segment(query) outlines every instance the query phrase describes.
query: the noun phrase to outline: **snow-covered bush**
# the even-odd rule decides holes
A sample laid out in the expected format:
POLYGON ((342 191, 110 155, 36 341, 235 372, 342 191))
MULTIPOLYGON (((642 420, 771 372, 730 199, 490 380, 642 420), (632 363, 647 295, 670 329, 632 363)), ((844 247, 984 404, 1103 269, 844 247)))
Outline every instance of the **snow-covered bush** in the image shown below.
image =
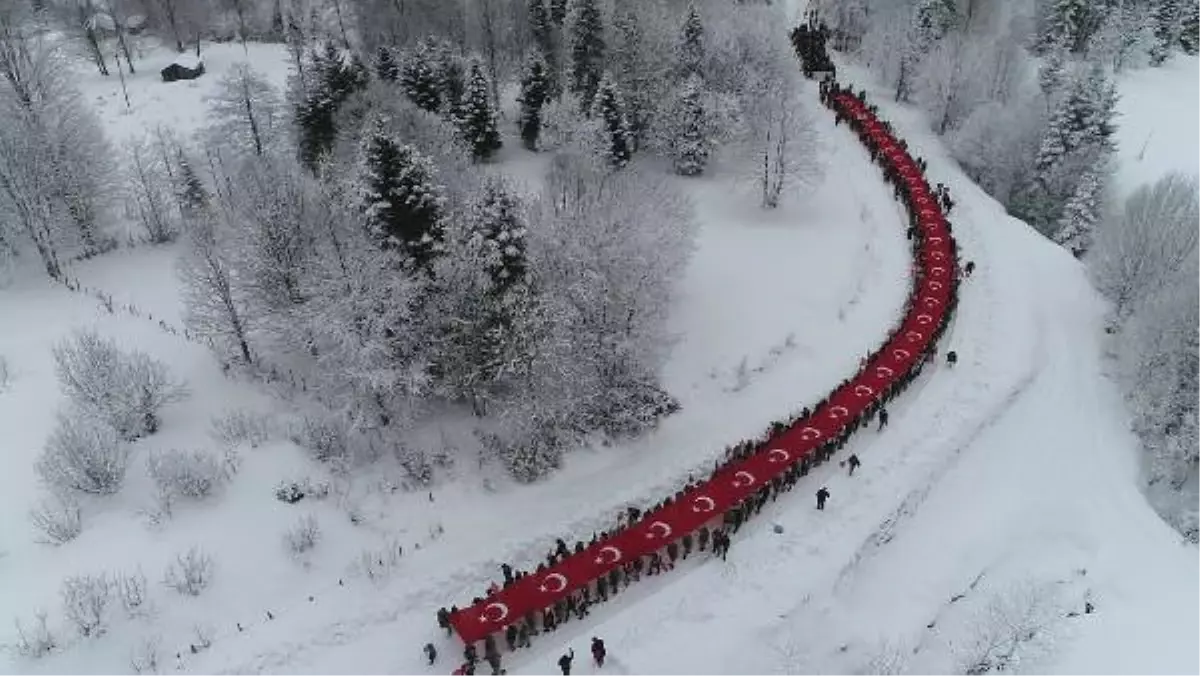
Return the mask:
POLYGON ((310 514, 301 518, 285 532, 284 539, 285 544, 292 555, 297 556, 305 553, 314 548, 320 538, 320 530, 317 520, 310 514))
POLYGON ((972 636, 965 649, 958 651, 959 664, 956 671, 974 676, 991 673, 1001 673, 1018 669, 1022 662, 1034 658, 1053 639, 1050 635, 1059 612, 1055 605, 1056 595, 1052 585, 1027 582, 994 594, 972 620, 972 636))
POLYGON ((112 341, 101 338, 95 331, 77 331, 71 338, 56 345, 53 349, 58 377, 63 391, 80 409, 93 412, 108 423, 127 441, 155 432, 159 425, 158 412, 166 404, 180 399, 187 393, 182 384, 173 380, 165 364, 139 351, 125 352, 112 341))
POLYGON ((81 509, 78 503, 70 493, 65 491, 53 491, 51 496, 41 501, 29 514, 32 525, 44 535, 41 541, 47 544, 60 545, 75 539, 82 531, 81 509))
POLYGON ((349 459, 350 451, 346 426, 342 420, 334 416, 310 417, 306 416, 299 424, 293 427, 290 436, 293 442, 309 451, 316 460, 323 462, 339 462, 349 459))
POLYGON ((307 497, 311 497, 315 499, 322 499, 328 496, 330 489, 329 483, 323 482, 314 483, 308 477, 298 481, 283 481, 275 487, 275 496, 279 501, 293 504, 307 497))
POLYGON ((147 581, 140 569, 133 573, 119 573, 115 575, 113 581, 124 609, 131 617, 143 612, 147 599, 147 581))
POLYGON ((130 652, 130 667, 132 672, 136 674, 156 674, 160 671, 158 662, 161 637, 157 636, 143 637, 130 652))
POLYGON ((102 495, 116 493, 123 484, 130 452, 128 445, 122 441, 117 431, 106 420, 98 418, 90 411, 72 409, 58 414, 58 425, 47 441, 35 466, 40 477, 49 487, 102 495))
POLYGON ((112 583, 106 575, 83 575, 69 577, 63 581, 61 592, 65 617, 74 624, 80 635, 86 638, 103 634, 108 618, 108 607, 112 598, 112 583))
POLYGON ((41 658, 47 655, 58 645, 47 624, 47 612, 39 611, 35 616, 33 627, 27 630, 19 619, 14 621, 17 633, 15 644, 15 651, 22 657, 33 659, 41 658))
POLYGON ((212 558, 197 547, 193 547, 188 552, 177 556, 175 561, 168 565, 164 575, 164 584, 174 589, 180 594, 197 596, 208 587, 212 580, 214 569, 214 564, 212 558))
POLYGON ((199 449, 189 451, 173 450, 153 452, 147 460, 148 474, 155 483, 160 499, 169 503, 180 497, 202 499, 210 495, 220 487, 224 479, 225 474, 221 459, 213 452, 199 449))
POLYGON ((252 448, 256 448, 267 441, 270 437, 271 431, 269 418, 261 414, 235 410, 213 418, 210 427, 210 436, 223 445, 230 447, 246 443, 252 448))

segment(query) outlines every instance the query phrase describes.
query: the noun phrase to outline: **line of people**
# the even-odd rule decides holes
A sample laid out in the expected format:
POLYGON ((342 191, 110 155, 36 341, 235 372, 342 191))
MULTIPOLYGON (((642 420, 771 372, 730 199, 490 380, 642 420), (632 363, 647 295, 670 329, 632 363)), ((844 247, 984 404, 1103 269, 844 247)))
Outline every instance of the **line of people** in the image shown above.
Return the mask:
MULTIPOLYGON (((676 562, 689 556, 695 550, 706 551, 710 542, 712 555, 726 559, 732 542, 731 538, 750 517, 760 513, 767 502, 776 500, 780 492, 792 490, 797 480, 844 448, 853 430, 867 426, 877 415, 881 431, 889 421, 885 405, 900 394, 921 373, 922 365, 935 357, 937 343, 955 309, 958 294, 952 293, 945 320, 936 327, 923 361, 891 383, 866 410, 814 453, 790 467, 788 471, 721 516, 721 525, 709 524, 666 545, 661 551, 632 561, 581 588, 552 607, 527 613, 523 619, 505 628, 503 635, 509 651, 528 646, 539 631, 550 632, 571 619, 587 617, 591 604, 605 600, 644 575, 656 575, 673 569, 676 562)), ((838 97, 849 93, 865 103, 865 92, 854 94, 831 79, 820 82, 821 101, 835 112, 837 123, 846 122, 859 136, 909 212, 912 222, 908 233, 915 258, 920 253, 924 237, 915 205, 897 168, 881 155, 874 139, 858 121, 838 104, 838 97)), ((714 463, 713 476, 729 463, 738 462, 764 450, 768 442, 829 402, 826 396, 810 410, 807 406, 790 421, 776 421, 762 437, 727 447, 723 459, 714 463)), ((639 522, 643 515, 671 504, 697 483, 691 474, 674 495, 665 498, 644 511, 630 505, 619 513, 613 530, 593 534, 589 544, 594 544, 639 522)), ((535 569, 538 574, 587 548, 582 539, 569 546, 562 538, 535 569)), ((531 574, 505 563, 501 567, 503 583, 494 582, 487 591, 491 595, 531 574)), ((484 655, 494 674, 504 673, 494 635, 484 640, 484 655)), ((451 618, 459 608, 442 608, 437 611, 438 626, 452 634, 451 618)), ((808 38, 825 30, 822 26, 792 33, 798 51, 808 38)), ((953 207, 948 190, 942 186, 936 194, 945 213, 953 207)), ((822 511, 831 495, 825 486, 817 490, 817 508, 822 511)), ((467 644, 464 654, 473 671, 477 658, 475 644, 467 644)), ((850 476, 862 464, 854 454, 849 458, 850 476)), ((863 361, 859 374, 841 381, 839 391, 870 365, 863 361)), ((903 323, 896 324, 883 343, 891 342, 903 323)), ((437 657, 432 644, 426 646, 431 661, 437 657)), ((911 311, 912 297, 906 300, 904 317, 911 311)), ((919 283, 923 268, 917 264, 914 275, 919 283)), ((924 173, 925 160, 917 158, 916 163, 924 173)), ((946 356, 949 364, 957 362, 953 352, 946 356)), ((975 265, 969 261, 966 268, 968 276, 975 265)), ((483 597, 476 597, 472 603, 483 603, 483 597)), ((882 122, 890 132, 890 123, 882 122)))

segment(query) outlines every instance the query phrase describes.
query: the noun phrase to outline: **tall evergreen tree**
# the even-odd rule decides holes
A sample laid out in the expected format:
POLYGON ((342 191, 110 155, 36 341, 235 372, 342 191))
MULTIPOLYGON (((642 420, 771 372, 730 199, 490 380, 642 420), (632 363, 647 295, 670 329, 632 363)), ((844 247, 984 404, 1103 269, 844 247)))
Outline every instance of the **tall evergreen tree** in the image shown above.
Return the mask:
POLYGON ((1194 55, 1200 52, 1200 3, 1190 1, 1183 9, 1181 20, 1179 42, 1181 47, 1187 54, 1194 55))
MULTIPOLYGON (((1182 32, 1183 9, 1180 0, 1155 0, 1154 17, 1154 33, 1155 39, 1150 51, 1151 64, 1157 66, 1165 62, 1174 48, 1179 44, 1182 32)), ((1194 3, 1188 0, 1189 5, 1194 3)))
POLYGON ((606 153, 609 163, 616 168, 624 167, 632 157, 633 142, 621 95, 616 85, 606 73, 600 82, 593 106, 592 114, 601 120, 608 139, 606 153))
POLYGON ((1102 184, 1098 172, 1088 171, 1080 177, 1074 193, 1066 204, 1060 218, 1054 240, 1069 250, 1078 258, 1091 247, 1093 230, 1101 215, 1102 184))
POLYGON ((488 179, 473 206, 470 221, 470 238, 482 255, 484 267, 491 281, 491 292, 499 295, 524 279, 526 270, 526 228, 518 201, 512 190, 500 179, 488 179))
POLYGON ((427 111, 436 113, 441 111, 443 102, 442 95, 443 87, 439 73, 430 59, 430 55, 424 49, 419 49, 407 54, 401 74, 401 84, 408 97, 420 108, 427 111))
POLYGON ((310 54, 309 63, 305 70, 308 81, 296 108, 296 120, 299 131, 298 147, 301 159, 307 167, 314 170, 323 155, 329 152, 336 138, 336 114, 341 105, 355 92, 367 85, 367 71, 361 62, 352 54, 338 50, 332 43, 326 43, 323 50, 315 50, 310 54))
POLYGON ((518 100, 520 104, 519 128, 523 144, 528 150, 536 150, 542 122, 542 109, 549 96, 550 83, 545 63, 537 53, 532 53, 527 57, 521 80, 521 89, 518 100))
POLYGON ((1062 45, 1072 53, 1081 54, 1085 52, 1092 37, 1104 23, 1111 8, 1109 2, 1092 2, 1088 0, 1054 0, 1044 18, 1038 40, 1039 49, 1044 51, 1056 45, 1062 45))
POLYGON ((209 206, 209 196, 202 181, 191 165, 187 157, 180 151, 177 156, 178 171, 175 175, 176 185, 176 199, 182 217, 186 220, 197 218, 209 206))
POLYGON ((466 90, 458 115, 458 124, 464 139, 471 149, 473 157, 477 160, 487 160, 503 145, 497 127, 497 115, 492 103, 490 92, 490 83, 479 61, 472 61, 466 90))
POLYGON ((377 77, 382 81, 391 82, 395 82, 399 76, 399 67, 395 60, 391 49, 385 45, 381 45, 378 49, 376 58, 375 69, 377 77))
POLYGON ((443 241, 443 199, 440 188, 435 182, 432 162, 411 146, 397 142, 377 121, 364 139, 360 165, 358 190, 370 233, 383 249, 400 252, 407 264, 416 269, 428 270, 443 241))
POLYGON ((534 43, 545 57, 552 52, 552 38, 551 17, 548 11, 544 0, 528 0, 527 7, 527 15, 534 43))
POLYGON ((686 78, 692 75, 698 75, 703 77, 703 68, 705 56, 704 29, 700 15, 694 3, 691 3, 682 28, 677 49, 677 55, 681 77, 686 78))
POLYGON ((576 0, 572 5, 572 15, 569 29, 571 62, 570 67, 570 89, 579 96, 583 106, 589 106, 596 95, 603 74, 606 47, 602 19, 597 0, 576 0))
POLYGON ((557 27, 561 27, 565 20, 567 13, 567 0, 549 0, 549 13, 551 22, 557 27))
POLYGON ((676 173, 684 176, 693 176, 701 174, 706 167, 710 152, 708 133, 708 112, 705 108, 703 84, 698 75, 692 75, 685 83, 674 108, 671 133, 668 143, 674 167, 676 173))

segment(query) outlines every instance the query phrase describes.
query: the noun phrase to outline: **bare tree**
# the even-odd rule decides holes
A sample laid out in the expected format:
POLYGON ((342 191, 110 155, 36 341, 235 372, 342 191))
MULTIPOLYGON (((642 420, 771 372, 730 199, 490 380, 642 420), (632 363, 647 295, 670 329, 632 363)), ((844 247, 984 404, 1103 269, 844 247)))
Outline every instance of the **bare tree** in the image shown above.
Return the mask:
POLYGON ((1119 320, 1127 317, 1139 301, 1158 293, 1178 275, 1196 255, 1200 234, 1195 226, 1200 214, 1197 179, 1171 173, 1152 186, 1142 186, 1130 196, 1122 213, 1106 220, 1096 230, 1093 256, 1090 260, 1093 275, 1099 288, 1113 301, 1115 312, 1119 320))
POLYGON ((61 592, 64 613, 84 638, 103 635, 108 619, 108 609, 112 596, 112 584, 106 575, 83 575, 69 577, 64 580, 61 592))
POLYGON ((134 140, 128 148, 128 165, 130 170, 134 201, 137 208, 138 217, 151 243, 159 244, 173 241, 178 234, 180 226, 177 211, 171 207, 173 202, 170 167, 165 161, 167 156, 161 153, 148 140, 134 140))
POLYGON ((184 554, 178 555, 175 561, 168 566, 164 575, 164 584, 184 595, 197 596, 211 584, 214 572, 214 564, 212 558, 197 547, 193 547, 184 554))
POLYGON ((57 427, 48 440, 36 464, 37 473, 47 485, 60 490, 69 490, 101 495, 111 494, 119 490, 124 481, 130 450, 112 426, 88 413, 77 410, 59 414, 57 427))
POLYGON ((236 154, 245 148, 253 148, 254 155, 262 156, 280 141, 284 127, 281 98, 270 83, 246 63, 239 63, 232 67, 222 77, 215 92, 208 100, 212 122, 208 129, 211 141, 231 150, 236 154))

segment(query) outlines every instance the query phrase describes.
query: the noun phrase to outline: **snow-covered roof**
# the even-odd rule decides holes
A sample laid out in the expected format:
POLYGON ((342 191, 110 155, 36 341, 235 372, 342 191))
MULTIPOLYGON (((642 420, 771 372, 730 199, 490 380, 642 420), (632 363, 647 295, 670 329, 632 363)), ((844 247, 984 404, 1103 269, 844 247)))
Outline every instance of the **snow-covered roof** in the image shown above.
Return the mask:
POLYGON ((200 67, 203 63, 203 59, 195 55, 194 52, 187 52, 179 55, 173 62, 175 64, 190 70, 194 70, 200 67))

